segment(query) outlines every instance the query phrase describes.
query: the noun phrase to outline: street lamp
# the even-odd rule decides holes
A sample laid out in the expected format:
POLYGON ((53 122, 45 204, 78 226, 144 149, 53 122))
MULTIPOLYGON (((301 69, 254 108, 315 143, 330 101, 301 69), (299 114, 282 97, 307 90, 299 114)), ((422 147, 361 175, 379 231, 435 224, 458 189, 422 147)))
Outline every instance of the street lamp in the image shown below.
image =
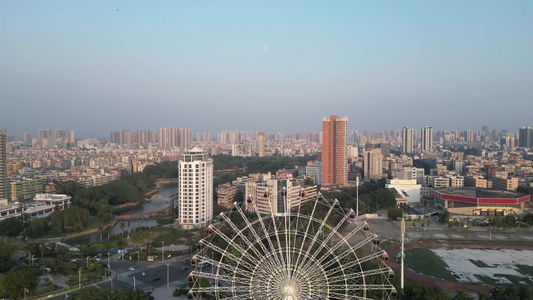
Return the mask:
POLYGON ((79 268, 79 289, 81 289, 81 272, 82 268, 79 268))
POLYGON ((136 280, 134 275, 133 277, 134 289, 134 293, 136 290, 136 280))
POLYGON ((109 270, 111 270, 110 259, 110 252, 108 252, 108 259, 107 266, 109 270))
POLYGON ((90 257, 89 256, 86 258, 87 264, 87 270, 89 267, 89 261, 88 261, 90 257))
POLYGON ((166 263, 167 269, 167 290, 169 287, 169 269, 170 263, 166 263))
POLYGON ((162 242, 162 262, 164 262, 164 243, 166 242, 162 241, 161 244, 162 242))

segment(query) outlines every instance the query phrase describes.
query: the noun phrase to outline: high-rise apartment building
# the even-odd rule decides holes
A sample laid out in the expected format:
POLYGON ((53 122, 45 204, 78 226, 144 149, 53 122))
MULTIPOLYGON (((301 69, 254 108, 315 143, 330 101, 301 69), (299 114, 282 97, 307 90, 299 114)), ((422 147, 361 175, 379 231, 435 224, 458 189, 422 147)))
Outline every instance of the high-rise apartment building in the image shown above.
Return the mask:
POLYGON ((431 151, 433 148, 433 128, 429 126, 425 126, 421 131, 421 150, 424 151, 431 151))
POLYGON ((192 144, 192 133, 190 129, 176 128, 160 128, 158 131, 158 139, 159 147, 163 149, 175 148, 178 147, 184 149, 190 149, 192 144))
POLYGON ((193 229, 207 226, 211 221, 213 217, 213 161, 208 157, 208 153, 198 148, 194 148, 183 154, 178 164, 179 183, 178 188, 179 223, 182 228, 187 229, 193 229))
POLYGON ((414 142, 413 129, 410 127, 403 127, 402 132, 402 153, 408 154, 412 154, 414 149, 414 142))
POLYGON ((24 144, 27 146, 32 146, 31 134, 29 132, 25 132, 24 135, 24 144))
POLYGON ((329 119, 323 117, 322 126, 323 139, 322 142, 322 184, 347 184, 348 170, 347 149, 348 143, 347 137, 348 125, 348 118, 346 117, 341 119, 336 115, 331 115, 329 119))
POLYGON ((111 131, 110 139, 112 143, 115 143, 123 145, 147 145, 153 142, 153 135, 151 131, 147 130, 123 130, 121 131, 111 131))
POLYGON ((212 132, 196 132, 196 141, 199 142, 212 142, 212 132))
POLYGON ((75 134, 73 130, 69 130, 68 135, 68 137, 69 143, 74 144, 75 140, 75 134))
POLYGON ((56 139, 65 138, 66 140, 67 136, 67 131, 64 129, 55 129, 54 134, 55 132, 55 137, 56 139))
POLYGON ((533 148, 533 127, 521 127, 519 130, 519 147, 532 148, 533 148))
POLYGON ((39 129, 39 133, 38 137, 42 139, 48 139, 53 137, 52 134, 52 130, 50 129, 39 129))
POLYGON ((260 157, 264 157, 265 155, 265 149, 266 143, 265 136, 265 132, 259 132, 258 135, 258 156, 260 157))
POLYGON ((364 179, 378 179, 383 178, 383 155, 380 148, 375 148, 364 152, 364 179))
POLYGON ((0 199, 8 199, 8 192, 7 171, 7 131, 4 129, 0 129, 0 199))

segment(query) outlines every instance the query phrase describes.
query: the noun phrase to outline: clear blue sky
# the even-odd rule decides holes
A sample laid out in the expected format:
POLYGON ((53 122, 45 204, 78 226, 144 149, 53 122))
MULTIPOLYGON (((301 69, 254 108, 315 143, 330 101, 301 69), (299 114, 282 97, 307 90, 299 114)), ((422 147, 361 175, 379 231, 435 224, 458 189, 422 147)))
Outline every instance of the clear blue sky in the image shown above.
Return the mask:
POLYGON ((199 131, 215 131, 223 128, 249 130, 320 130, 322 117, 332 114, 348 115, 351 130, 433 126, 437 129, 480 129, 482 125, 515 131, 520 126, 533 125, 533 1, 237 1, 15 1, 1 0, 0 6, 0 127, 19 137, 27 130, 35 134, 38 128, 73 128, 79 136, 107 137, 110 130, 131 129, 155 129, 159 127, 184 127, 199 131))

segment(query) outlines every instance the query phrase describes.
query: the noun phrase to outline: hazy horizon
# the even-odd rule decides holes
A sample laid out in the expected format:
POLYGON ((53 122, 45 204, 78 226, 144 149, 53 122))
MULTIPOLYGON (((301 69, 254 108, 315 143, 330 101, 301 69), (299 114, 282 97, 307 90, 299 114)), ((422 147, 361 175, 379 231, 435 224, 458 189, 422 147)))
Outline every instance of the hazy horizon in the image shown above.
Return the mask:
POLYGON ((73 129, 78 137, 108 137, 111 130, 143 129, 154 130, 160 127, 181 127, 199 131, 216 131, 236 128, 247 131, 320 131, 322 118, 333 114, 348 116, 350 130, 373 130, 396 129, 408 126, 418 129, 428 125, 438 130, 471 129, 480 131, 482 125, 516 132, 520 126, 533 126, 530 109, 533 97, 533 35, 533 1, 442 1, 438 2, 350 1, 207 1, 203 2, 183 1, 162 2, 120 1, 63 2, 57 1, 5 1, 0 3, 0 126, 19 139, 25 131, 36 135, 38 129, 73 129))

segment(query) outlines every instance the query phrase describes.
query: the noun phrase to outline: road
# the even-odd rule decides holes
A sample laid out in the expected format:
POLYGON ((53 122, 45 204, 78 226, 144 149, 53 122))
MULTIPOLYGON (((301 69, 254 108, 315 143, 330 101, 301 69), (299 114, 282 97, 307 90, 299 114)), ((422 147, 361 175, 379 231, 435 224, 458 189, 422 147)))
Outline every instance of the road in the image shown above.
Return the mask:
MULTIPOLYGON (((126 260, 122 261, 118 260, 119 255, 115 255, 111 260, 111 269, 115 272, 116 276, 112 281, 108 280, 97 284, 92 284, 92 287, 104 289, 110 288, 128 290, 134 291, 134 281, 133 277, 135 277, 135 289, 142 291, 151 291, 154 289, 159 289, 166 288, 167 282, 167 267, 166 263, 170 263, 169 267, 169 286, 171 291, 185 283, 189 274, 193 268, 189 266, 188 260, 191 259, 189 255, 185 256, 181 256, 167 260, 164 263, 160 261, 155 262, 133 261, 126 260), (129 270, 131 266, 135 270, 129 270), (186 271, 181 269, 187 267, 186 271), (144 271, 145 275, 141 275, 144 271)), ((54 297, 48 299, 65 299, 65 295, 54 297)))
MULTIPOLYGON (((521 230, 500 230, 496 231, 492 230, 487 227, 475 227, 467 229, 449 229, 446 225, 438 223, 436 219, 430 218, 431 224, 424 230, 419 228, 413 229, 410 222, 406 222, 406 237, 407 241, 412 240, 428 239, 433 240, 462 240, 502 242, 509 241, 514 241, 533 242, 533 237, 528 229, 527 231, 521 230)), ((381 219, 368 219, 366 220, 370 227, 370 232, 377 234, 380 240, 400 239, 400 222, 392 221, 381 219)), ((351 223, 340 231, 345 234, 354 229, 356 225, 351 223)), ((362 238, 357 235, 349 241, 354 244, 362 238)))

